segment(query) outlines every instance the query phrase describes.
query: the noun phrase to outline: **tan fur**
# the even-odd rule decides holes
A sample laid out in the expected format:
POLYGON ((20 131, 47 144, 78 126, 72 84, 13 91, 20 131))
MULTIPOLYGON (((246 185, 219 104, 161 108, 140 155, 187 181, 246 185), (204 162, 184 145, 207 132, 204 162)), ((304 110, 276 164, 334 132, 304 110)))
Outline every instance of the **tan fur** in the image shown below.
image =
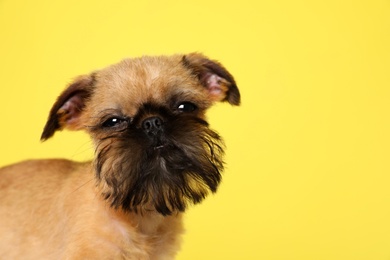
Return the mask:
POLYGON ((181 214, 165 217, 156 213, 152 213, 142 216, 131 213, 126 213, 110 208, 95 191, 95 184, 90 162, 86 163, 77 163, 65 160, 43 160, 39 161, 28 161, 4 168, 0 172, 0 188, 2 192, 0 198, 0 245, 1 259, 171 259, 179 247, 180 240, 177 236, 182 233, 181 214))
MULTIPOLYGON (((208 178, 210 187, 201 182, 201 177, 193 178, 189 174, 183 181, 185 185, 179 187, 177 194, 187 188, 186 195, 208 194, 208 187, 214 192, 219 181, 219 169, 222 170, 222 148, 217 144, 211 143, 211 138, 220 139, 207 130, 208 124, 197 124, 187 118, 197 118, 204 120, 206 110, 216 101, 226 101, 234 105, 239 105, 240 96, 232 76, 217 62, 195 53, 185 56, 180 55, 129 59, 90 74, 78 77, 65 90, 54 104, 42 135, 42 140, 49 139, 58 129, 87 130, 95 144, 97 158, 89 162, 81 163, 65 160, 43 160, 27 161, 0 169, 0 259, 173 259, 179 248, 180 236, 183 232, 182 221, 182 208, 166 198, 180 199, 172 195, 172 184, 159 187, 153 178, 151 188, 155 192, 134 209, 126 210, 107 201, 112 190, 119 190, 124 194, 138 189, 125 189, 121 186, 132 171, 140 165, 148 165, 148 161, 137 160, 132 158, 146 158, 135 155, 144 154, 144 149, 153 154, 162 147, 162 154, 152 175, 161 182, 168 175, 163 145, 151 147, 140 143, 138 137, 127 147, 126 136, 116 139, 111 136, 120 135, 118 128, 105 127, 104 122, 108 118, 122 117, 126 119, 127 131, 146 131, 142 125, 144 119, 155 115, 142 110, 143 105, 151 103, 163 111, 169 111, 171 117, 181 119, 179 129, 173 138, 175 142, 181 141, 184 151, 192 158, 200 158, 202 163, 200 169, 212 169, 206 173, 201 170, 198 174, 217 174, 214 179, 208 178), (177 101, 194 103, 198 107, 186 117, 180 117, 177 101), (160 201, 164 199, 171 211, 166 214, 149 201, 160 201), (110 153, 102 159, 97 155, 108 146, 110 153), (129 118, 138 117, 139 123, 133 123, 129 118), (184 125, 189 133, 180 130, 184 125), (207 143, 198 136, 205 136, 207 143), (187 139, 196 141, 188 144, 187 139), (101 169, 97 170, 101 160, 101 169)), ((170 159, 174 169, 184 169, 193 164, 178 164, 170 159)), ((134 176, 143 172, 139 169, 134 176)))

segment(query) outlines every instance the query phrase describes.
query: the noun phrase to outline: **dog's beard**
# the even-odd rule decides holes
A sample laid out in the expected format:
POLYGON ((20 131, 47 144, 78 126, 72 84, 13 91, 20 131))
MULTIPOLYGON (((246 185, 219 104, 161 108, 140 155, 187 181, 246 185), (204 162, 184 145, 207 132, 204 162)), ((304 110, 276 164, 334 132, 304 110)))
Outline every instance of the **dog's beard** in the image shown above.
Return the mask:
POLYGON ((207 122, 195 117, 176 119, 165 126, 164 133, 159 139, 157 146, 155 142, 151 143, 140 130, 134 127, 113 135, 104 138, 99 141, 95 163, 98 180, 102 189, 103 196, 113 207, 135 212, 147 210, 155 210, 163 215, 168 215, 185 210, 189 204, 195 204, 201 202, 210 191, 215 192, 221 180, 221 172, 223 168, 223 141, 217 133, 209 129, 207 122))

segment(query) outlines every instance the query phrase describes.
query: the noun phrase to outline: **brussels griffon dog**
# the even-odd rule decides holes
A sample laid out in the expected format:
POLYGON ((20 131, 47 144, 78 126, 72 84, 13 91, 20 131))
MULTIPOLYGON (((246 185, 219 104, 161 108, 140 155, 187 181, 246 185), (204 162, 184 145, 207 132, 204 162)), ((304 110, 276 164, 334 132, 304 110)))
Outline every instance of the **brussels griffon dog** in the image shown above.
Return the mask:
POLYGON ((172 259, 178 250, 182 229, 182 214, 189 205, 201 202, 208 194, 216 191, 221 179, 223 167, 223 142, 220 136, 210 128, 205 119, 205 111, 217 101, 226 101, 233 105, 240 105, 240 94, 232 75, 219 63, 197 53, 192 54, 128 59, 104 69, 79 77, 64 90, 52 107, 41 138, 46 141, 58 130, 67 129, 88 131, 95 145, 95 156, 92 162, 82 163, 59 159, 27 161, 0 169, 0 258, 5 259, 172 259))

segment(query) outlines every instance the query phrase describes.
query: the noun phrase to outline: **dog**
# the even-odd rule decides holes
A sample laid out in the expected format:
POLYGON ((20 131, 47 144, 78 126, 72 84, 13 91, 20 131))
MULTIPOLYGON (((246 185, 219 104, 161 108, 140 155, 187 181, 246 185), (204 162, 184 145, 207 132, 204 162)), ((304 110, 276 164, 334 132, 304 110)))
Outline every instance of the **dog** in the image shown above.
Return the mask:
POLYGON ((206 110, 219 101, 240 105, 240 94, 233 76, 218 62, 198 53, 192 53, 185 55, 159 56, 144 56, 139 58, 127 59, 103 69, 76 78, 60 95, 52 107, 41 137, 44 142, 60 130, 84 130, 91 136, 95 149, 94 159, 89 162, 77 162, 61 159, 31 160, 0 168, 0 258, 5 259, 173 259, 180 247, 180 237, 183 232, 182 217, 188 206, 199 203, 209 194, 216 192, 221 180, 223 168, 224 143, 221 137, 209 127, 205 117, 206 110))

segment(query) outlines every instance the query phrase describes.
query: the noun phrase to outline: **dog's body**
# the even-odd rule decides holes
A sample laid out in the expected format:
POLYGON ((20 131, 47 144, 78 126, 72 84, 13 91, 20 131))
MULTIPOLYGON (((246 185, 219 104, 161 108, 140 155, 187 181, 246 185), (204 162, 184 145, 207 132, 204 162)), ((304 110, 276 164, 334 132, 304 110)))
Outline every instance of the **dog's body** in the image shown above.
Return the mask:
POLYGON ((165 217, 160 214, 152 212, 143 215, 112 209, 101 196, 97 195, 95 182, 91 181, 94 173, 90 163, 77 163, 65 160, 40 160, 25 162, 7 167, 1 170, 0 190, 2 190, 0 200, 0 253, 0 259, 152 259, 172 259, 179 247, 179 237, 182 232, 181 213, 165 217))
POLYGON ((125 61, 89 75, 79 77, 61 94, 51 111, 42 135, 42 140, 48 139, 58 130, 65 128, 72 130, 84 129, 91 135, 96 147, 96 156, 92 162, 80 163, 64 160, 45 160, 27 161, 0 169, 0 258, 9 259, 172 259, 179 248, 180 235, 183 231, 182 224, 182 214, 189 204, 196 204, 203 200, 209 192, 215 192, 221 179, 223 144, 221 138, 209 128, 204 118, 205 111, 216 101, 226 101, 234 105, 239 105, 240 96, 232 76, 218 63, 197 53, 184 56, 158 57, 146 57, 125 61))

